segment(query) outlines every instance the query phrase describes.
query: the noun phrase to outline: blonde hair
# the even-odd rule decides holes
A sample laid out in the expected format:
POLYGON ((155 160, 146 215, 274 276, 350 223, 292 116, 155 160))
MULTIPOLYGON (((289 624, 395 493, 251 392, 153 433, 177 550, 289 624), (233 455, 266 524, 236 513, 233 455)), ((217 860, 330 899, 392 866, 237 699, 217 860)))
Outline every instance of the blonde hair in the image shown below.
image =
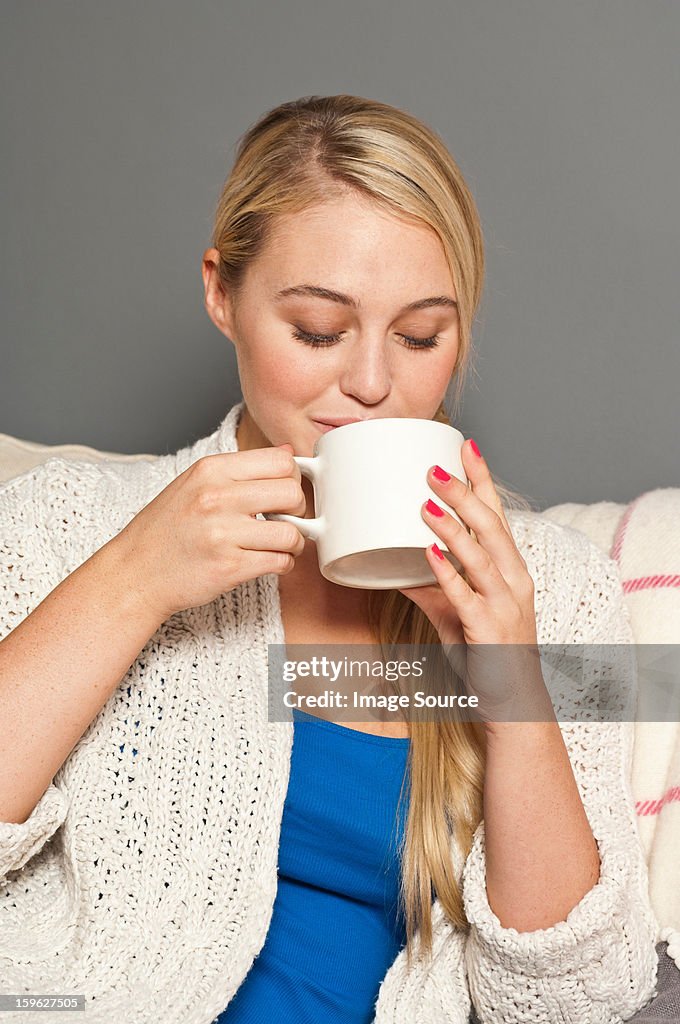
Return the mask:
MULTIPOLYGON (((455 384, 451 416, 443 401, 433 419, 443 422, 457 421, 466 376, 471 367, 473 322, 482 294, 485 260, 480 221, 473 197, 445 144, 436 133, 409 113, 376 101, 345 94, 330 96, 310 96, 282 104, 265 113, 240 139, 232 171, 223 186, 215 212, 212 246, 219 251, 219 275, 223 286, 236 301, 248 266, 266 246, 269 229, 276 214, 295 212, 350 192, 365 197, 393 215, 415 219, 433 228, 441 241, 455 286, 459 309, 459 349, 451 379, 455 384)), ((482 817, 485 752, 483 731, 478 724, 456 719, 410 723, 411 741, 402 795, 409 786, 409 809, 401 852, 401 904, 406 926, 408 967, 412 962, 419 938, 418 957, 432 952, 432 900, 436 895, 451 923, 465 930, 468 925, 451 855, 452 838, 467 857, 475 829, 482 817)), ((398 590, 369 592, 369 620, 378 643, 439 644, 437 631, 423 612, 398 590)), ((491 475, 504 508, 532 510, 531 502, 491 475)))

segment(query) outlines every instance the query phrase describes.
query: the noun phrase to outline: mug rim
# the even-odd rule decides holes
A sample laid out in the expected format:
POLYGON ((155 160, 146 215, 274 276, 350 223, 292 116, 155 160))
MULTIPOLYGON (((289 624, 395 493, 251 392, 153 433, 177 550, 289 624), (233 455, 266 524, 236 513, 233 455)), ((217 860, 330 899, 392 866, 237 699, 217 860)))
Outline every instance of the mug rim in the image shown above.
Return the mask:
POLYGON ((349 428, 365 428, 373 424, 390 422, 393 423, 400 423, 404 422, 413 423, 431 424, 454 431, 464 442, 465 436, 461 430, 449 423, 444 423, 440 420, 421 418, 423 417, 374 417, 342 425, 322 434, 316 439, 313 450, 313 458, 320 454, 319 449, 326 439, 337 433, 340 430, 345 430, 349 428))

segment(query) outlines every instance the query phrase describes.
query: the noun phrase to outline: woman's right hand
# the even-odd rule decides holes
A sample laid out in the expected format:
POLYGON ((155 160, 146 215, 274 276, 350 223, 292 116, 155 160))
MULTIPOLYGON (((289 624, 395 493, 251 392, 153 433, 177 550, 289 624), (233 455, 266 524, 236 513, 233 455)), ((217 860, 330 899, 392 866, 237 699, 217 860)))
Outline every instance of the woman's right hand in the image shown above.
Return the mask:
POLYGON ((243 582, 268 573, 284 574, 292 569, 306 542, 301 532, 292 523, 255 519, 256 513, 281 512, 304 516, 306 505, 299 468, 294 460, 291 445, 204 456, 191 465, 143 508, 113 540, 126 551, 125 565, 130 566, 134 585, 147 592, 162 621, 183 609, 204 605, 243 582))

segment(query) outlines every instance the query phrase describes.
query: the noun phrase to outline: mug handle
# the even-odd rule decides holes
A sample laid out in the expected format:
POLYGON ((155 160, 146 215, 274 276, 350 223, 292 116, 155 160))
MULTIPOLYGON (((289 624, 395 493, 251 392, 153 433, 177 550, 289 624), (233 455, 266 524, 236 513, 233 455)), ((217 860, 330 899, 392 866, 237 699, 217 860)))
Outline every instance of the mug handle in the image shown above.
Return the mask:
MULTIPOLYGON (((296 526, 304 536, 317 541, 325 529, 325 520, 323 516, 314 518, 307 518, 281 513, 263 513, 265 519, 278 521, 289 522, 296 526)), ((300 456, 293 457, 301 472, 315 483, 319 477, 319 456, 306 457, 300 456)))

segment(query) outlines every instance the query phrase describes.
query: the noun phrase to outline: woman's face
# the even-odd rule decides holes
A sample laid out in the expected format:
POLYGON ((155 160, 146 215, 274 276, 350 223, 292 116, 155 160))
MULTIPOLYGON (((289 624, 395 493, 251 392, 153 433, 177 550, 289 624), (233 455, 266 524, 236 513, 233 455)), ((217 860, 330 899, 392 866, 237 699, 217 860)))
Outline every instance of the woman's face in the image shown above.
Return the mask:
POLYGON ((235 345, 245 407, 238 430, 239 451, 291 442, 296 455, 312 455, 315 441, 325 430, 318 421, 330 418, 434 417, 448 386, 458 350, 458 316, 455 291, 441 243, 430 227, 393 217, 365 199, 347 195, 297 213, 280 215, 265 251, 249 267, 236 304, 222 291, 217 275, 218 250, 211 248, 203 256, 203 271, 206 309, 214 323, 235 345), (335 293, 335 297, 291 292, 304 286, 335 293), (330 342, 314 348, 308 335, 334 336, 330 342), (414 347, 408 339, 435 338, 437 345, 414 347), (432 298, 439 300, 423 308, 407 310, 408 305, 432 298))

